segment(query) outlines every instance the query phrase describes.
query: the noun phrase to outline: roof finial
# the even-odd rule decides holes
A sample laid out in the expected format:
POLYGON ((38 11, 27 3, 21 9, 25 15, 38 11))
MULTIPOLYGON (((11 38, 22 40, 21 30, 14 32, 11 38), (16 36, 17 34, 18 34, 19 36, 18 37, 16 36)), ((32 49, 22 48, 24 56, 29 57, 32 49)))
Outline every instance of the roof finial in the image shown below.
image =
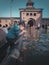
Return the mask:
POLYGON ((28 7, 33 7, 34 3, 34 2, 31 1, 33 0, 28 0, 27 4, 25 5, 28 7))
POLYGON ((28 0, 28 2, 33 2, 30 0, 28 0))

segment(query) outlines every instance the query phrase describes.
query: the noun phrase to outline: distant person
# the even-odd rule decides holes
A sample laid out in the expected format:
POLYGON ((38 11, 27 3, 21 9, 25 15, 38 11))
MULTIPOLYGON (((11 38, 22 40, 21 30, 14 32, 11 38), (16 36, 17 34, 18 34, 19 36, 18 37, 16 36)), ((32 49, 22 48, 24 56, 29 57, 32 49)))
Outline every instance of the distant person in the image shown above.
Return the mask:
POLYGON ((7 42, 6 39, 6 34, 2 29, 1 27, 0 30, 0 45, 2 43, 6 43, 7 42))
POLYGON ((9 30, 6 36, 8 44, 9 44, 10 48, 10 49, 14 48, 14 42, 18 39, 20 31, 19 27, 17 23, 17 20, 16 22, 15 20, 13 25, 9 30))
POLYGON ((20 31, 19 36, 25 36, 27 39, 28 34, 26 29, 24 25, 20 22, 19 25, 20 31))
POLYGON ((6 26, 3 26, 2 29, 7 35, 8 31, 8 30, 6 26))

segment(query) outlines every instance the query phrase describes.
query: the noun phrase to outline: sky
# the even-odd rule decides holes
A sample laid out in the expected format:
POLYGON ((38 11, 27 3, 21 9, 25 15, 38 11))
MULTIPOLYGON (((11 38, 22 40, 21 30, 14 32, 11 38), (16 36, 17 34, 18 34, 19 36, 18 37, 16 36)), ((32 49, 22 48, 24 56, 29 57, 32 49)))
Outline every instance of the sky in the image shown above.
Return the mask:
MULTIPOLYGON (((32 0, 34 3, 34 7, 37 8, 42 8, 43 10, 42 14, 43 18, 49 18, 49 0, 32 0)), ((28 0, 13 0, 12 3, 12 9, 11 7, 12 13, 12 17, 20 17, 20 13, 19 8, 26 8, 26 4, 28 0)), ((10 5, 11 0, 0 0, 0 17, 10 17, 10 9, 11 3, 10 5)))

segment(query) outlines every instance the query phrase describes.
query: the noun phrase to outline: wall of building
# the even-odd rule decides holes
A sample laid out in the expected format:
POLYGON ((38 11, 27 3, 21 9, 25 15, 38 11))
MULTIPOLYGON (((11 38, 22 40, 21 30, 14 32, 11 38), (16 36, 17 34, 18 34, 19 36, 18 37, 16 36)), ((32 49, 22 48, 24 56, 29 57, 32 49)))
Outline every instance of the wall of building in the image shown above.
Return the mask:
MULTIPOLYGON (((11 19, 9 18, 0 18, 0 24, 1 26, 0 27, 6 26, 7 24, 8 28, 11 24, 11 19)), ((20 20, 19 18, 18 18, 13 18, 12 21, 17 21, 18 24, 20 20)))
POLYGON ((35 19, 37 26, 39 22, 40 24, 42 17, 42 12, 38 10, 39 11, 35 10, 32 10, 28 9, 30 10, 27 9, 25 10, 20 10, 21 14, 20 17, 21 15, 20 19, 21 17, 21 21, 23 21, 27 24, 30 18, 34 19, 34 21, 35 19))
POLYGON ((49 25, 49 18, 42 18, 42 25, 47 25, 45 24, 49 25))

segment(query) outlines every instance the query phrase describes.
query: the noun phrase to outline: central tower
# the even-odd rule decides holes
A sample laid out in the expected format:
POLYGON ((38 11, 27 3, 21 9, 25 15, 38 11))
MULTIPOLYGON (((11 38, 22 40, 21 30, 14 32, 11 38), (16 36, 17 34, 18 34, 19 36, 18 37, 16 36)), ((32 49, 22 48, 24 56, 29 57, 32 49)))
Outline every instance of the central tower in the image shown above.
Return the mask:
POLYGON ((26 4, 26 8, 22 8, 18 9, 20 10, 20 21, 23 22, 21 21, 25 22, 26 25, 30 20, 30 19, 34 21, 33 24, 33 25, 36 24, 36 26, 41 25, 42 15, 42 9, 40 8, 34 8, 34 2, 31 1, 33 0, 28 0, 26 4), (34 24, 34 22, 35 22, 35 23, 34 24))
POLYGON ((33 0, 28 0, 27 4, 26 2, 26 7, 29 8, 33 8, 34 2, 31 1, 33 0))

